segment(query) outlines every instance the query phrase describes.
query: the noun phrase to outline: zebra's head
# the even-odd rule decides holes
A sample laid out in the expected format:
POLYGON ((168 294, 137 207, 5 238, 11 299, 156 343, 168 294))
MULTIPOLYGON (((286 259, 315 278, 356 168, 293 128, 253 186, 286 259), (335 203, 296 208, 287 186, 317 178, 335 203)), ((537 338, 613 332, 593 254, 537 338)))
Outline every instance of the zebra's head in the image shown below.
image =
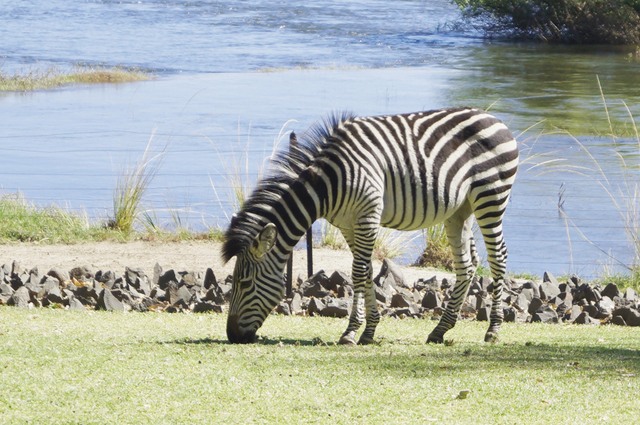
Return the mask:
POLYGON ((273 309, 284 296, 283 277, 272 252, 277 236, 276 225, 269 223, 262 228, 249 245, 235 254, 236 262, 233 274, 232 292, 227 323, 227 335, 230 343, 251 343, 256 341, 256 332, 273 309))

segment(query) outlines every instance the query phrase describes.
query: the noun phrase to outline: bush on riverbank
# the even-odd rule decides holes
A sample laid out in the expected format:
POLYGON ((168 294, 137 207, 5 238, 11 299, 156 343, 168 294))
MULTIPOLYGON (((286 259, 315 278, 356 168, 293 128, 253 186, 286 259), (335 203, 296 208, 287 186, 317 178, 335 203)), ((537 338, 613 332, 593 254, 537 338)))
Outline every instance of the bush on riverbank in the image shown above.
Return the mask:
POLYGON ((453 0, 463 11, 465 18, 481 29, 489 36, 504 36, 510 38, 533 39, 553 42, 587 44, 640 44, 640 0, 560 0, 556 1, 542 0, 453 0))

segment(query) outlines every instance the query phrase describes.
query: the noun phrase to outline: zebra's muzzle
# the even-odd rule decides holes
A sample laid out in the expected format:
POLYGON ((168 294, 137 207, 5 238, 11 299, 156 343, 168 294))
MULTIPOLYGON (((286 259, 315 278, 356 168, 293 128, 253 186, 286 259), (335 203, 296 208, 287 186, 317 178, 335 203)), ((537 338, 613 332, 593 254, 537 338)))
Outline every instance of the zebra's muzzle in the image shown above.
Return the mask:
POLYGON ((237 344, 243 344, 254 343, 256 340, 256 332, 252 330, 242 331, 239 327, 238 320, 238 316, 234 315, 229 315, 227 322, 227 336, 230 343, 237 344))

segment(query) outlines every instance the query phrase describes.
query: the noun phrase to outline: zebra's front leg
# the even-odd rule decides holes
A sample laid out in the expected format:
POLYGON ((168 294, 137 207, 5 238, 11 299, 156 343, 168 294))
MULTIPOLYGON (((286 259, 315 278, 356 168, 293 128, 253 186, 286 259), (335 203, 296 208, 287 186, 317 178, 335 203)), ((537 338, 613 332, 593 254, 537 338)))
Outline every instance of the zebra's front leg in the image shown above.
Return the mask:
MULTIPOLYGON (((374 343, 374 336, 376 328, 380 320, 380 315, 378 311, 375 291, 372 280, 372 274, 370 270, 368 278, 365 284, 365 290, 364 297, 366 317, 366 324, 363 332, 358 341, 358 344, 363 345, 374 343)), ((371 265, 369 267, 371 271, 371 265)))
POLYGON ((372 269, 371 262, 364 267, 364 273, 356 273, 356 267, 354 267, 354 285, 355 289, 353 303, 348 325, 346 330, 339 340, 339 344, 348 345, 356 345, 355 335, 365 319, 364 314, 366 312, 366 322, 365 329, 358 341, 358 344, 365 345, 373 343, 373 339, 378 322, 379 324, 380 316, 377 307, 377 302, 372 280, 372 269), (364 277, 364 281, 356 279, 364 277))
POLYGON ((363 294, 362 289, 355 288, 354 293, 352 308, 347 328, 340 338, 338 343, 342 345, 356 345, 356 341, 355 336, 363 321, 364 317, 362 304, 363 294))

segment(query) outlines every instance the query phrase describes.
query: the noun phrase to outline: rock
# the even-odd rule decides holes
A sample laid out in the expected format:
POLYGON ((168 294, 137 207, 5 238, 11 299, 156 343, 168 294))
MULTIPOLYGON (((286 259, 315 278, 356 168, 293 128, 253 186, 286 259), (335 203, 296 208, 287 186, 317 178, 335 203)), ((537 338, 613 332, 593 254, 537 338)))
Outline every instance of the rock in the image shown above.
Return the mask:
POLYGON ((334 271, 330 277, 328 283, 327 289, 331 290, 337 293, 340 289, 346 286, 353 288, 353 284, 351 279, 344 273, 338 271, 334 271))
POLYGON ((7 304, 21 308, 30 308, 31 299, 29 291, 26 287, 23 286, 15 290, 15 291, 9 299, 7 304))
POLYGON ((606 296, 613 300, 614 298, 622 296, 621 295, 621 294, 618 287, 615 283, 610 283, 605 286, 605 287, 601 292, 602 297, 606 296))
POLYGON ((321 285, 324 289, 330 290, 331 288, 330 278, 329 278, 324 270, 320 270, 314 274, 310 277, 309 277, 308 281, 313 284, 317 284, 321 285))
POLYGON ((164 273, 159 276, 158 281, 158 287, 164 290, 168 290, 167 289, 172 282, 177 286, 180 280, 174 269, 170 269, 164 273))
POLYGON ((544 303, 543 302, 540 298, 533 298, 531 301, 527 310, 528 313, 532 315, 536 313, 539 309, 543 307, 544 303))
POLYGON ((393 296, 390 285, 384 285, 382 286, 374 285, 374 289, 376 296, 377 301, 381 302, 382 304, 386 305, 390 304, 393 296))
POLYGON ((559 283, 553 274, 550 272, 545 271, 543 274, 543 283, 545 282, 553 284, 554 286, 558 286, 560 284, 559 283))
POLYGON ((520 311, 528 311, 532 300, 535 298, 540 301, 540 298, 534 296, 534 291, 529 288, 523 288, 521 293, 517 296, 516 300, 513 304, 515 308, 516 308, 520 311))
POLYGON ((612 320, 611 321, 612 324, 620 326, 627 326, 627 325, 625 321, 622 316, 613 316, 612 320))
POLYGON ((612 313, 613 318, 619 317, 629 326, 640 326, 640 312, 636 310, 632 309, 628 307, 616 308, 612 313))
POLYGON ((79 267, 75 267, 69 271, 69 275, 70 279, 75 279, 79 281, 86 281, 91 279, 94 275, 88 267, 89 266, 83 266, 79 267))
POLYGON ((111 290, 105 288, 100 293, 97 305, 97 309, 101 309, 109 311, 113 311, 122 312, 126 311, 125 305, 112 294, 111 290))
POLYGON ((403 291, 404 292, 399 292, 393 295, 391 300, 390 307, 395 308, 403 308, 408 307, 414 304, 413 301, 413 296, 411 293, 407 293, 403 291))
POLYGON ((440 284, 438 281, 437 276, 434 276, 424 281, 421 277, 415 284, 415 288, 421 291, 425 290, 429 290, 438 291, 440 288, 440 284))
POLYGON ((572 323, 577 324, 598 325, 601 323, 597 320, 593 318, 585 311, 582 311, 572 322, 572 323))
POLYGON ((207 301, 203 301, 195 304, 193 310, 194 313, 210 313, 208 312, 216 313, 220 313, 224 312, 222 306, 207 301))
POLYGON ((308 314, 312 316, 315 315, 319 315, 326 306, 324 302, 320 299, 315 297, 312 297, 309 302, 307 309, 308 314))
POLYGON ((324 308, 319 311, 319 314, 324 317, 334 317, 341 318, 346 317, 349 315, 351 307, 351 302, 345 299, 341 299, 331 298, 327 302, 324 308))
POLYGON ((579 305, 574 305, 569 308, 569 309, 565 310, 564 319, 565 321, 572 322, 582 313, 582 309, 579 305))
POLYGON ((86 308, 82 302, 74 296, 70 297, 69 298, 69 304, 68 306, 69 310, 82 311, 86 310, 86 308))
POLYGON ((612 314, 616 306, 613 300, 607 296, 603 296, 601 300, 597 303, 597 305, 602 315, 606 317, 610 317, 612 314))
POLYGON ((210 289, 213 285, 217 286, 217 280, 214 272, 211 268, 207 268, 206 273, 205 271, 204 286, 206 290, 210 289))
POLYGON ((540 294, 540 298, 545 301, 548 301, 559 295, 561 291, 557 283, 558 282, 544 281, 539 288, 540 294))
POLYGON ((385 279, 391 277, 394 279, 391 283, 395 290, 399 287, 412 290, 414 285, 405 281, 404 276, 401 269, 397 264, 392 261, 388 259, 384 259, 379 273, 376 279, 380 280, 385 279))
POLYGON ((281 301, 276 307, 275 309, 276 313, 288 316, 291 315, 291 311, 289 303, 285 301, 281 301))
POLYGON ((293 315, 300 315, 303 313, 302 302, 302 297, 299 292, 295 292, 292 296, 290 303, 290 310, 293 315))
POLYGON ((143 270, 139 268, 135 268, 125 267, 125 272, 124 277, 127 284, 136 286, 135 285, 136 280, 146 276, 146 275, 143 270))
MULTIPOLYGON (((511 307, 507 307, 503 309, 503 320, 506 322, 515 322, 517 317, 517 313, 515 308, 511 307)), ((490 308, 489 310, 486 314, 488 319, 490 316, 490 308)))
POLYGON ((421 305, 425 308, 430 309, 434 309, 440 307, 442 307, 443 299, 442 295, 440 294, 439 290, 428 289, 425 293, 421 305))
POLYGON ((559 319, 556 311, 549 305, 545 305, 536 310, 536 311, 532 316, 532 322, 553 323, 558 323, 559 319))
MULTIPOLYGON (((477 311, 476 320, 479 321, 488 321, 490 317, 491 307, 487 306, 486 306, 479 308, 477 311)), ((508 321, 514 322, 515 320, 515 309, 511 308, 509 309, 513 310, 513 315, 512 320, 508 320, 508 319, 505 315, 504 320, 506 322, 510 322, 508 321)))
POLYGON ((60 289, 58 286, 56 286, 47 291, 45 298, 43 299, 47 301, 46 305, 44 302, 43 305, 45 307, 51 304, 63 304, 64 302, 64 298, 60 289))
POLYGON ((574 302, 579 302, 577 301, 585 300, 589 303, 597 303, 601 298, 601 294, 594 290, 589 284, 585 283, 576 287, 573 293, 574 302))
POLYGON ((191 302, 193 295, 185 285, 180 286, 175 282, 169 282, 169 284, 167 292, 168 296, 168 300, 171 305, 175 305, 179 304, 188 306, 191 302))
MULTIPOLYGON (((344 285, 339 287, 337 295, 340 298, 352 298, 354 295, 354 289, 352 286, 348 285, 344 285)), ((374 288, 378 288, 378 287, 374 285, 374 288)))

